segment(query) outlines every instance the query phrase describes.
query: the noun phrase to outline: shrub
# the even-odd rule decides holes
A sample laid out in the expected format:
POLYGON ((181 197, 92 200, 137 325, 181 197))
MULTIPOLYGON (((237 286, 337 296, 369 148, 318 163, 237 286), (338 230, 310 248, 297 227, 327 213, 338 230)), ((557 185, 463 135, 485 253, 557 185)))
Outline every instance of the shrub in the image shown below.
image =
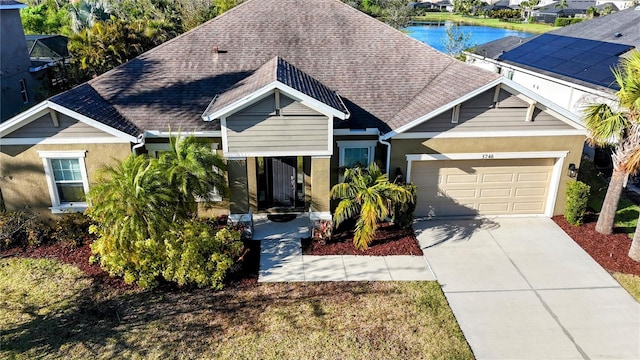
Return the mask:
POLYGON ((583 20, 580 18, 556 18, 555 21, 554 25, 557 27, 563 27, 569 25, 570 25, 581 22, 583 20))
POLYGON ((184 226, 171 232, 165 241, 167 259, 165 268, 162 274, 166 280, 173 281, 180 285, 193 284, 201 287, 210 286, 215 289, 220 289, 226 274, 240 255, 244 246, 240 239, 241 235, 239 231, 226 228, 217 231, 203 223, 196 221, 188 221, 184 226))
POLYGON ((72 247, 80 247, 94 238, 89 232, 90 225, 92 224, 91 219, 87 216, 81 213, 67 213, 57 219, 53 228, 53 238, 65 245, 72 247))
POLYGON ((394 207, 394 215, 393 222, 402 228, 407 229, 411 228, 414 220, 414 214, 416 206, 416 193, 417 189, 414 184, 407 184, 403 186, 411 193, 412 201, 407 202, 396 203, 394 207))
POLYGON ((11 248, 19 247, 36 246, 45 243, 49 240, 51 231, 50 227, 45 223, 38 221, 37 216, 27 211, 22 210, 13 212, 0 213, 0 250, 5 250, 11 248))
POLYGON ((567 186, 566 194, 567 198, 565 211, 564 215, 567 222, 577 226, 581 224, 586 210, 590 191, 590 186, 580 181, 569 182, 567 186))

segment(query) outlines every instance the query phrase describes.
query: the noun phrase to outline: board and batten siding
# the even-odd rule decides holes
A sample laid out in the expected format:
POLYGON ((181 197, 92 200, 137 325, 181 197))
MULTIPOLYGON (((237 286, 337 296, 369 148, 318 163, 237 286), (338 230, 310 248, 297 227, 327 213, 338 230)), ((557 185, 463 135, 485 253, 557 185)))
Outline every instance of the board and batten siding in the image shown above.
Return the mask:
POLYGON ((461 104, 459 114, 458 123, 452 123, 452 110, 447 111, 407 131, 410 132, 463 132, 468 131, 481 132, 506 131, 537 130, 572 130, 572 127, 539 108, 535 109, 532 121, 525 121, 529 104, 502 89, 499 95, 497 103, 493 102, 494 92, 493 88, 461 104))
POLYGON ((328 117, 283 95, 280 95, 280 115, 276 114, 276 107, 275 94, 270 96, 226 118, 226 137, 229 153, 296 152, 302 154, 306 151, 327 151, 329 138, 329 121, 328 117))
POLYGON ((55 140, 60 139, 95 138, 115 137, 101 130, 63 114, 57 112, 57 117, 59 126, 55 127, 50 112, 9 134, 4 137, 8 139, 13 138, 31 138, 55 140))

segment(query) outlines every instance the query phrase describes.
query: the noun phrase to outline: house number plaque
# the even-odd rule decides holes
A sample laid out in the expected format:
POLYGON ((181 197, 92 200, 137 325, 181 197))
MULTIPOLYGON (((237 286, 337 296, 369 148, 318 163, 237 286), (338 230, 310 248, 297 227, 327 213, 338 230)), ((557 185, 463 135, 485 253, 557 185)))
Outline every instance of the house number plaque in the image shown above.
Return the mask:
POLYGON ((494 154, 482 154, 482 159, 494 159, 494 154))

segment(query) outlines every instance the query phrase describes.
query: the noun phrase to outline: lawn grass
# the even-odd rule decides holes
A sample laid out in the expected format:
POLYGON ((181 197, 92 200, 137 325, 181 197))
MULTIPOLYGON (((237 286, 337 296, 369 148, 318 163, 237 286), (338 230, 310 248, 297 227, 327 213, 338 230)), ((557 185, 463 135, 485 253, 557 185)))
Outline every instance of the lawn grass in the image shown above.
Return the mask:
POLYGON ((613 273, 613 276, 621 285, 624 288, 640 303, 640 276, 636 275, 619 273, 613 273))
POLYGON ((538 34, 543 33, 560 28, 545 24, 533 23, 518 23, 504 22, 496 19, 466 16, 457 14, 442 12, 434 12, 432 13, 427 13, 426 15, 413 17, 413 21, 426 21, 430 22, 449 21, 466 24, 502 28, 538 34))
MULTIPOLYGON (((593 165, 593 163, 587 160, 582 160, 578 181, 579 180, 587 184, 591 187, 588 205, 594 212, 599 213, 602 207, 608 187, 608 183, 604 177, 593 165)), ((633 202, 623 194, 620 199, 616 214, 614 226, 620 230, 629 234, 632 236, 635 231, 640 212, 640 206, 633 202)))
POLYGON ((98 359, 127 358, 189 358, 334 359, 338 358, 361 359, 472 359, 473 356, 437 282, 367 282, 264 284, 215 292, 207 289, 185 292, 113 290, 96 287, 76 268, 49 260, 33 260, 10 258, 0 260, 0 358, 29 359, 33 358, 98 359))

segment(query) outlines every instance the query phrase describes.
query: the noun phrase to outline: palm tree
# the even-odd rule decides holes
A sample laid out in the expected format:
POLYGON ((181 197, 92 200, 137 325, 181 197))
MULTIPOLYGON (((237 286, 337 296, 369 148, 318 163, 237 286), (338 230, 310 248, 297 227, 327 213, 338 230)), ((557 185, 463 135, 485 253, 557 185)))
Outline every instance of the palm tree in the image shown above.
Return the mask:
POLYGON ((150 239, 162 234, 169 229, 172 209, 175 208, 176 198, 174 191, 165 184, 163 173, 145 156, 139 156, 132 155, 115 166, 105 167, 97 184, 93 186, 87 196, 90 206, 86 213, 99 225, 100 241, 104 242, 105 249, 124 254, 134 247, 136 243, 150 239))
POLYGON ((628 57, 622 59, 618 68, 612 70, 617 84, 621 89, 615 93, 618 100, 617 106, 612 106, 606 103, 589 105, 586 109, 584 120, 588 132, 587 141, 592 145, 600 146, 607 145, 614 145, 614 151, 612 156, 614 169, 598 220, 596 227, 597 231, 604 234, 611 234, 613 230, 614 219, 624 182, 628 174, 635 174, 640 168, 640 128, 638 123, 640 119, 640 52, 633 50, 628 57))
POLYGON ((336 185, 331 189, 331 199, 341 199, 334 213, 334 222, 336 227, 346 220, 357 217, 356 227, 353 241, 356 248, 362 250, 367 248, 373 239, 379 222, 388 217, 394 204, 406 202, 413 202, 413 197, 411 191, 400 185, 389 182, 387 175, 382 173, 376 163, 372 163, 366 168, 357 167, 345 169, 343 182, 336 185))
POLYGON ((179 191, 178 200, 181 210, 192 215, 197 211, 196 199, 202 200, 205 205, 210 205, 211 193, 225 194, 227 188, 224 173, 227 169, 223 158, 212 151, 211 144, 203 141, 193 136, 186 137, 176 136, 170 136, 170 150, 162 153, 158 161, 159 166, 168 178, 168 183, 179 191))
POLYGON ((555 4, 554 7, 555 8, 562 9, 560 10, 568 8, 569 6, 566 0, 561 0, 560 2, 555 4))

